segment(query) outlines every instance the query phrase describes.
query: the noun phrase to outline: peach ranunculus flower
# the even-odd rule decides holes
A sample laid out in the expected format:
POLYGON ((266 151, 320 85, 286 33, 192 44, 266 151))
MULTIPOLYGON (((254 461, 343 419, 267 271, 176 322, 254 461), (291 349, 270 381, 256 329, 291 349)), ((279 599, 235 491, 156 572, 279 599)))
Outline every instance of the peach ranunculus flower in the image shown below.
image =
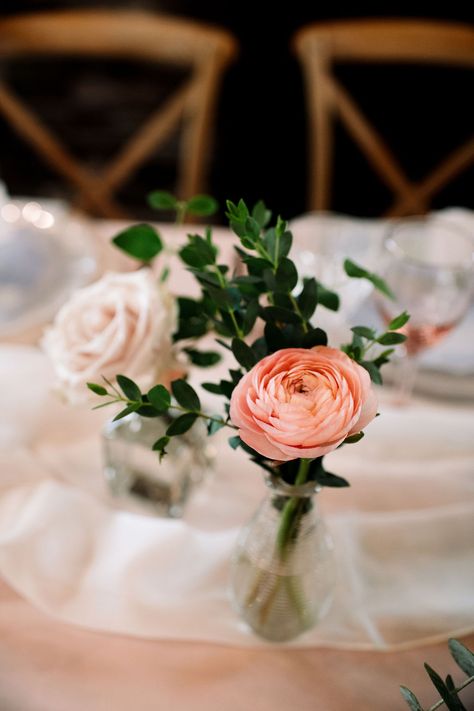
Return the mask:
POLYGON ((172 347, 172 334, 176 325, 176 309, 174 300, 164 286, 159 284, 149 268, 144 268, 138 271, 129 273, 106 273, 102 278, 90 285, 75 292, 58 312, 53 324, 46 332, 42 342, 42 347, 51 360, 57 375, 57 388, 71 404, 88 400, 87 382, 101 382, 101 375, 113 381, 116 375, 122 373, 133 379, 143 388, 150 387, 157 377, 175 368, 172 347))
POLYGON ((269 459, 283 461, 301 458, 313 459, 331 452, 349 436, 362 430, 376 416, 377 402, 368 372, 340 350, 325 346, 318 346, 311 349, 294 348, 282 349, 262 359, 241 379, 232 394, 230 413, 232 423, 238 427, 241 439, 250 447, 269 459))

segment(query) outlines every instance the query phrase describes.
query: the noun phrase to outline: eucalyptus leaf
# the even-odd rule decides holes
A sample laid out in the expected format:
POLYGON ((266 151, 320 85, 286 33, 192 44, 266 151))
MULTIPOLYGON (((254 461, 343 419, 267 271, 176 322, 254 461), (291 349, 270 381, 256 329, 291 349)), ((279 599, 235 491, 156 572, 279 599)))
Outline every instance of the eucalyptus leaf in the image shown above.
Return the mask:
POLYGON ((371 272, 356 264, 351 259, 346 259, 344 262, 344 269, 347 275, 352 278, 362 278, 367 280, 372 283, 375 288, 388 297, 393 300, 395 297, 392 291, 383 279, 376 274, 371 272))
POLYGON ((153 444, 152 449, 153 451, 157 451, 163 453, 170 440, 170 437, 166 436, 164 436, 160 438, 153 444))
POLYGON ((219 418, 218 414, 217 416, 216 414, 215 418, 208 421, 207 428, 208 435, 212 435, 221 429, 225 426, 225 422, 219 418))
POLYGON ((429 676, 433 684, 436 688, 440 696, 443 700, 450 711, 461 711, 456 708, 453 704, 453 698, 441 677, 439 675, 431 666, 426 663, 424 665, 425 669, 429 676))
POLYGON ((297 299, 298 306, 302 315, 306 319, 310 319, 314 312, 318 303, 318 287, 315 278, 304 279, 303 288, 297 299))
POLYGON ((243 366, 246 370, 250 370, 256 363, 256 359, 255 355, 250 347, 243 340, 235 337, 232 341, 232 351, 235 357, 239 364, 243 366))
POLYGON ((138 403, 135 405, 129 405, 123 409, 114 417, 112 421, 117 421, 127 416, 132 413, 136 412, 136 411, 139 407, 138 403))
POLYGON ((388 326, 388 330, 397 330, 402 327, 407 323, 411 316, 405 311, 404 311, 390 322, 388 326))
POLYGON ((211 393, 218 395, 222 395, 222 389, 220 385, 220 384, 208 382, 201 383, 201 387, 205 390, 211 393))
POLYGON ((197 419, 198 415, 194 413, 187 413, 175 419, 167 429, 165 434, 169 437, 183 434, 191 428, 197 419))
POLYGON ((280 261, 275 275, 276 287, 275 291, 283 291, 288 293, 292 291, 298 282, 298 273, 294 264, 291 260, 283 256, 280 261))
POLYGON ((129 255, 143 262, 149 262, 162 251, 163 245, 160 236, 152 226, 145 224, 139 224, 130 227, 123 231, 113 238, 112 242, 120 249, 129 255))
POLYGON ((175 210, 179 201, 171 193, 164 191, 154 191, 147 195, 147 201, 150 206, 154 209, 159 210, 175 210))
POLYGON ((357 335, 370 340, 375 340, 376 336, 375 330, 364 326, 355 326, 351 328, 351 331, 357 335))
POLYGON ((303 336, 301 344, 303 348, 311 348, 315 346, 322 345, 327 345, 328 340, 326 332, 320 328, 315 328, 310 330, 305 334, 303 336))
POLYGON ((264 202, 260 199, 255 205, 252 211, 252 216, 259 225, 262 228, 266 227, 270 220, 272 215, 271 211, 267 209, 264 202))
POLYGON ((411 690, 404 686, 400 686, 400 690, 403 697, 412 711, 424 711, 420 703, 415 695, 411 690))
POLYGON ((228 439, 228 442, 232 449, 236 449, 241 446, 241 441, 240 437, 238 435, 234 436, 233 436, 228 439))
POLYGON ((328 289, 320 283, 318 281, 318 301, 321 305, 330 310, 335 311, 339 310, 340 303, 340 299, 337 293, 328 289))
POLYGON ((136 383, 132 380, 126 376, 122 375, 117 375, 116 378, 118 384, 124 394, 129 400, 136 401, 141 401, 141 393, 140 389, 136 383))
POLYGON ((360 365, 366 369, 369 374, 372 381, 376 384, 381 385, 383 381, 379 370, 374 361, 360 361, 360 365))
POLYGON ((285 323, 301 323, 301 317, 294 312, 284 308, 276 306, 269 306, 264 308, 262 314, 264 319, 268 321, 273 321, 285 323))
POLYGON ((168 410, 171 404, 171 399, 170 395, 168 391, 163 385, 159 384, 150 389, 147 394, 147 397, 152 406, 159 412, 164 412, 168 410))
POLYGON ((448 643, 450 652, 453 658, 457 664, 469 677, 474 676, 474 653, 467 648, 462 643, 455 639, 450 639, 448 643))
POLYGON ((92 391, 95 394, 99 396, 104 396, 108 394, 106 388, 101 385, 94 383, 92 383, 88 382, 87 385, 88 389, 92 391))
POLYGON ((186 204, 187 212, 197 216, 210 216, 216 213, 218 209, 218 203, 213 197, 206 195, 196 195, 188 200, 186 204))
POLYGON ((199 398, 193 387, 186 381, 182 379, 178 379, 171 382, 171 387, 173 395, 179 405, 188 410, 193 411, 199 411, 201 407, 199 398))
POLYGON ((189 348, 184 349, 193 364, 199 367, 210 367, 220 362, 221 358, 220 354, 214 351, 200 351, 195 349, 189 348))
POLYGON ((376 339, 378 344, 385 345, 394 345, 402 343, 407 339, 406 335, 396 332, 386 332, 381 336, 376 339))

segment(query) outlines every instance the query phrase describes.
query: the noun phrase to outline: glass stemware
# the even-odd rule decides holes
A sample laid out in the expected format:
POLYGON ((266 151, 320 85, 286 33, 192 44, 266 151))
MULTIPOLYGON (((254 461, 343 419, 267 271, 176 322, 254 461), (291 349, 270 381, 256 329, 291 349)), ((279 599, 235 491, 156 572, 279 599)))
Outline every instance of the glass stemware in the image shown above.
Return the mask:
POLYGON ((394 372, 395 401, 402 405, 409 401, 415 382, 419 354, 436 343, 450 332, 459 322, 468 310, 473 290, 473 270, 474 236, 453 220, 436 216, 405 219, 392 223, 383 241, 379 271, 396 297, 392 300, 378 294, 376 298, 378 310, 387 324, 404 309, 410 313, 410 321, 400 330, 408 336, 402 353, 394 372))

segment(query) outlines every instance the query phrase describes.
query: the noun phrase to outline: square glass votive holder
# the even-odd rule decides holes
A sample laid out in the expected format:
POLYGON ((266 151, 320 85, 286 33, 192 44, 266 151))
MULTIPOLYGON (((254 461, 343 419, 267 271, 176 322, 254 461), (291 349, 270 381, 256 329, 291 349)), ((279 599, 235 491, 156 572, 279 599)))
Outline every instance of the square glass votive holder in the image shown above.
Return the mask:
POLYGON ((154 418, 145 418, 134 413, 120 420, 106 424, 103 431, 104 476, 109 490, 111 494, 148 513, 163 517, 182 517, 185 505, 192 491, 212 468, 214 454, 213 447, 208 444, 205 425, 199 421, 185 434, 171 439, 167 448, 167 453, 160 462, 159 454, 152 450, 153 443, 164 435, 172 419, 165 416, 154 418))

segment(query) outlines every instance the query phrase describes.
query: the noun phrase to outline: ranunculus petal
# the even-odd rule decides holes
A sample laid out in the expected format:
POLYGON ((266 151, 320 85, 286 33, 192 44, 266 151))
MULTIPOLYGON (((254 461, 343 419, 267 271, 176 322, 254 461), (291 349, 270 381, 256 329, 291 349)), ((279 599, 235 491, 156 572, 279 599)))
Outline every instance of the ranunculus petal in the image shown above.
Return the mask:
POLYGON ((331 452, 350 434, 361 430, 376 416, 377 400, 367 371, 353 361, 340 350, 324 346, 319 346, 312 349, 283 349, 261 360, 240 381, 234 390, 231 399, 230 416, 243 441, 268 459, 283 461, 299 458, 315 458, 331 452))

